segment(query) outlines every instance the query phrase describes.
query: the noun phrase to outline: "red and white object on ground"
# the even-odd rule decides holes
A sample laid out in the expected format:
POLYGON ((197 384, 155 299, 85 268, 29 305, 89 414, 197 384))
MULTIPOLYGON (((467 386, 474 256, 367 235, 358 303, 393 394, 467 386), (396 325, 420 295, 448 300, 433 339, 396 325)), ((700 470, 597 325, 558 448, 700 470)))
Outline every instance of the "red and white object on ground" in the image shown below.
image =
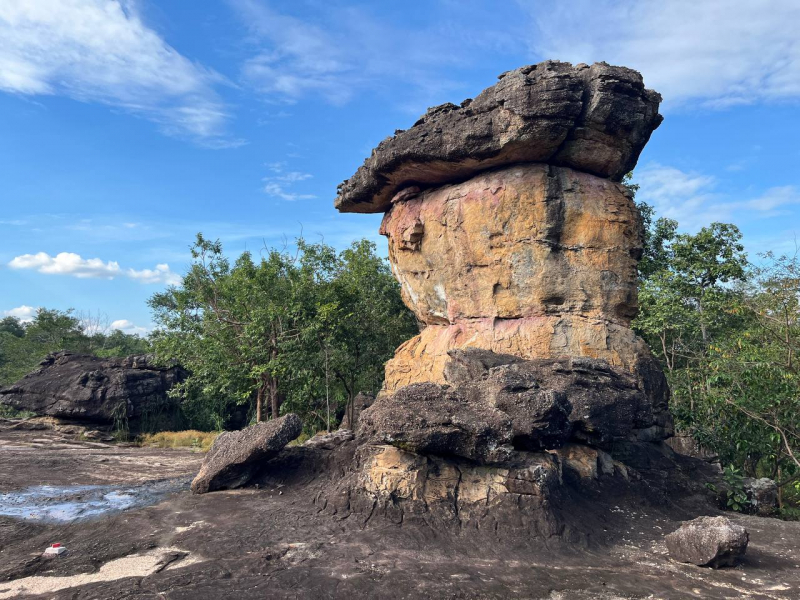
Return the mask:
POLYGON ((59 555, 66 552, 66 548, 59 543, 54 543, 44 551, 46 555, 59 555))

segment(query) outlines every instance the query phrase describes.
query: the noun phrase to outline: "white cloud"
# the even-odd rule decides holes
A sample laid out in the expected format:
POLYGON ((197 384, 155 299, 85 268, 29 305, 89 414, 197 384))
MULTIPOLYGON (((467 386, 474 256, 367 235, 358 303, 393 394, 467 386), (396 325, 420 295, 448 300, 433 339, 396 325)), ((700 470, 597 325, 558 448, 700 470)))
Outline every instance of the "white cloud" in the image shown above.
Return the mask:
POLYGON ((142 283, 165 283, 169 285, 177 285, 181 283, 182 279, 179 275, 171 271, 168 264, 157 264, 154 270, 148 269, 139 270, 129 269, 124 272, 127 276, 142 283))
POLYGON ((770 188, 759 197, 739 203, 737 203, 737 208, 742 208, 757 211, 771 215, 781 214, 779 208, 786 207, 791 205, 800 204, 800 193, 794 185, 783 186, 770 188))
POLYGON ((36 314, 38 308, 25 305, 8 310, 3 311, 3 316, 7 317, 8 316, 19 318, 21 322, 28 322, 32 321, 36 314))
POLYGON ((267 164, 268 169, 275 174, 262 179, 265 183, 263 190, 268 195, 279 198, 286 201, 292 201, 317 198, 312 194, 301 194, 287 189, 297 182, 305 181, 313 177, 311 174, 297 171, 284 171, 287 165, 286 161, 280 161, 267 164))
POLYGON ((138 326, 126 319, 120 319, 112 322, 110 326, 111 330, 119 330, 126 334, 137 335, 146 335, 150 330, 145 327, 138 326))
POLYGON ((48 274, 68 275, 80 278, 99 278, 112 280, 116 277, 126 277, 146 284, 163 283, 171 285, 180 283, 181 279, 179 275, 171 271, 167 264, 159 264, 153 269, 136 270, 131 268, 123 270, 116 261, 105 262, 99 258, 85 259, 78 254, 65 252, 52 256, 44 252, 33 254, 25 254, 16 257, 7 264, 10 268, 20 270, 35 270, 41 273, 48 274))
POLYGON ((636 170, 634 179, 640 186, 636 199, 654 206, 658 215, 677 220, 682 228, 693 230, 713 222, 772 217, 783 214, 788 206, 800 204, 800 191, 795 187, 790 185, 770 188, 754 198, 739 200, 718 191, 719 183, 715 177, 695 172, 686 172, 674 167, 651 163, 636 170))
POLYGON ((180 54, 142 21, 135 0, 3 0, 0 4, 0 90, 25 95, 65 95, 81 101, 102 103, 123 108, 159 123, 167 133, 189 136, 213 146, 239 143, 221 138, 228 115, 212 86, 223 81, 219 75, 196 64, 180 54))
POLYGON ((531 48, 538 56, 578 62, 604 61, 637 69, 643 73, 647 86, 662 93, 667 104, 696 100, 713 107, 722 107, 762 100, 800 99, 800 37, 797 33, 797 25, 800 21, 800 3, 789 0, 707 0, 699 2, 695 0, 576 0, 562 1, 518 0, 537 25, 531 39, 531 48))
POLYGON ((81 278, 101 278, 112 279, 120 274, 120 268, 118 263, 113 261, 105 262, 98 258, 90 259, 83 259, 79 254, 63 252, 53 257, 43 251, 35 254, 25 254, 14 258, 9 264, 10 268, 19 270, 32 269, 45 274, 66 274, 81 278))

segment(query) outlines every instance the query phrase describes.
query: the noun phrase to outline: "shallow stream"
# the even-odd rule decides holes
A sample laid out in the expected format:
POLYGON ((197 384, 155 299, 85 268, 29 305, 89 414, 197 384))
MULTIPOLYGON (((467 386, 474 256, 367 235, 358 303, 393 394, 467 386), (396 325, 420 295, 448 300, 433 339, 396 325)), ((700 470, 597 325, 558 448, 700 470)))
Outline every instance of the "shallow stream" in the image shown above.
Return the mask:
POLYGON ((117 513, 127 510, 155 504, 169 494, 188 489, 191 478, 173 479, 149 482, 133 486, 105 486, 95 485, 73 486, 34 486, 24 489, 0 494, 0 515, 24 520, 42 522, 72 522, 81 521, 117 513))

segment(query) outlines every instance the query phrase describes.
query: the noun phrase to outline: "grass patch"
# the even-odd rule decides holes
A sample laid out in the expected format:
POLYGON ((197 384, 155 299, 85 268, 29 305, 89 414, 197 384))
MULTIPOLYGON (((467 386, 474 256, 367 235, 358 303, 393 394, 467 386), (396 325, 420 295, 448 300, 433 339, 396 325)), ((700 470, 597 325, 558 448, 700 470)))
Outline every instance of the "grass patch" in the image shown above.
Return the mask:
POLYGON ((144 434, 139 439, 140 445, 144 446, 164 448, 190 448, 194 450, 205 452, 209 450, 214 441, 220 432, 205 432, 193 430, 186 430, 174 432, 168 431, 150 434, 144 434))
POLYGON ((30 418, 36 416, 36 413, 28 411, 21 411, 14 408, 8 405, 0 404, 0 418, 15 419, 25 419, 30 418))

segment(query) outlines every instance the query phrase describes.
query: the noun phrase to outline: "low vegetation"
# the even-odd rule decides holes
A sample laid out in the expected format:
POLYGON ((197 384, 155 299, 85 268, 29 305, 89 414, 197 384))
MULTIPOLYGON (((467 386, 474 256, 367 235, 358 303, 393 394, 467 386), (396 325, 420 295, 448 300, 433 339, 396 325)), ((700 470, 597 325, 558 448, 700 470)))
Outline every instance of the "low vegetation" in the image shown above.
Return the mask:
POLYGON ((142 446, 164 448, 190 448, 199 451, 204 452, 208 451, 216 438, 220 434, 217 432, 208 432, 193 430, 186 430, 182 431, 166 431, 155 433, 142 435, 137 441, 142 446))

